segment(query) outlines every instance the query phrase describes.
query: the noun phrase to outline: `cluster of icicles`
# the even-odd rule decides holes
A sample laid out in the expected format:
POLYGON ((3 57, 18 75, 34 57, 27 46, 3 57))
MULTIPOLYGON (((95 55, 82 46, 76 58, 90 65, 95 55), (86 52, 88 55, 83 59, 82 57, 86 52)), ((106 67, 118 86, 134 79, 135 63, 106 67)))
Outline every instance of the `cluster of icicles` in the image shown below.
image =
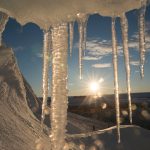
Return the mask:
MULTIPOLYGON (((69 28, 69 39, 70 55, 72 55, 73 42, 74 30, 74 22, 64 23, 57 25, 51 26, 48 30, 44 30, 43 58, 43 97, 42 112, 41 121, 43 126, 47 108, 48 110, 47 103, 49 87, 48 81, 49 75, 49 70, 50 62, 52 65, 52 72, 51 93, 51 107, 50 111, 51 125, 51 129, 50 136, 52 144, 52 150, 61 150, 65 142, 65 134, 67 122, 68 93, 67 84, 67 61, 68 39, 68 26, 69 28)), ((112 52, 113 56, 114 78, 114 90, 115 96, 116 116, 117 130, 118 144, 120 141, 120 111, 119 96, 118 73, 118 56, 116 32, 115 27, 115 22, 116 18, 115 15, 112 19, 112 52)), ((124 12, 120 17, 120 21, 122 33, 123 47, 124 56, 126 73, 126 78, 129 108, 129 116, 130 122, 132 125, 132 109, 131 98, 130 91, 131 93, 130 80, 130 65, 128 43, 128 21, 124 12)), ((145 48, 145 20, 146 0, 141 0, 141 7, 139 11, 139 41, 140 59, 140 63, 141 77, 144 77, 145 48)), ((82 59, 85 54, 86 46, 86 31, 87 23, 89 15, 82 13, 78 13, 77 18, 79 34, 79 69, 80 79, 82 79, 82 59)), ((0 39, 6 23, 8 19, 7 15, 1 12, 0 31, 0 39)))

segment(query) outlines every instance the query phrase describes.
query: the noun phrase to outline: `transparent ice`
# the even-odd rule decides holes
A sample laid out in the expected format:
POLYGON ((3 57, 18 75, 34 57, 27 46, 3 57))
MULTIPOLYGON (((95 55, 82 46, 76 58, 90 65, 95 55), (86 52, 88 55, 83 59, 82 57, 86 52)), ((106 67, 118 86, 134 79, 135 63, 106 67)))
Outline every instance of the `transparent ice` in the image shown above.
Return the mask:
POLYGON ((45 118, 45 112, 47 108, 48 93, 49 87, 48 81, 49 79, 49 72, 50 56, 52 43, 51 34, 51 29, 47 30, 49 31, 44 31, 44 36, 43 51, 43 96, 42 111, 41 122, 42 126, 45 118))
POLYGON ((67 23, 61 23, 63 24, 53 26, 52 31, 52 43, 53 47, 52 56, 52 74, 51 97, 51 132, 50 136, 52 144, 52 150, 62 150, 65 143, 65 135, 67 120, 67 114, 68 98, 67 79, 68 79, 67 68, 67 60, 68 40, 68 27, 67 23))
POLYGON ((146 2, 148 1, 144 0, 141 0, 141 7, 139 11, 139 41, 140 57, 140 66, 141 78, 145 77, 144 76, 144 71, 145 55, 145 18, 146 6, 146 2))
POLYGON ((117 130, 118 139, 118 143, 120 143, 120 108, 119 95, 118 74, 118 56, 117 52, 118 54, 117 43, 116 35, 115 24, 115 18, 112 18, 112 45, 113 55, 113 59, 114 75, 114 86, 115 100, 116 114, 117 130))
POLYGON ((125 64, 126 76, 127 88, 128 98, 129 114, 129 118, 131 125, 132 123, 132 111, 131 96, 131 92, 130 77, 130 63, 129 56, 128 41, 128 21, 125 14, 123 13, 121 16, 121 28, 122 32, 123 48, 124 56, 125 64))
POLYGON ((87 37, 86 28, 88 19, 88 15, 83 13, 78 13, 77 16, 78 25, 79 35, 79 76, 81 80, 82 78, 82 68, 83 66, 82 61, 85 49, 86 49, 86 35, 87 37))
POLYGON ((69 28, 70 38, 70 56, 72 56, 73 43, 74 31, 74 22, 70 22, 69 24, 69 28))

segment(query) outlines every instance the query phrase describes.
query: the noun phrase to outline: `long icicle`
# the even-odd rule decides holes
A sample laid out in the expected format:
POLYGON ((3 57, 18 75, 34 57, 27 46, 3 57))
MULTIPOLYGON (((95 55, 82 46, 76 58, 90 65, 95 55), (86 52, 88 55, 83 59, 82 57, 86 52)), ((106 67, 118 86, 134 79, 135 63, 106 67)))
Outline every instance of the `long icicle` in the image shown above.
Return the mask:
POLYGON ((140 57, 140 70, 141 78, 145 77, 144 76, 144 71, 145 55, 145 19, 146 3, 148 1, 144 0, 141 0, 141 7, 139 11, 139 41, 140 57))
POLYGON ((4 31, 5 27, 6 24, 9 18, 10 17, 6 14, 2 12, 0 12, 0 47, 2 44, 2 32, 4 31))
POLYGON ((86 19, 84 25, 84 39, 83 44, 84 56, 87 54, 85 54, 86 52, 86 48, 87 34, 87 25, 89 16, 87 15, 85 19, 86 19))
POLYGON ((48 92, 49 87, 48 84, 49 68, 50 59, 51 41, 51 30, 49 29, 48 31, 44 31, 44 36, 43 51, 43 98, 42 109, 41 124, 43 128, 43 125, 45 117, 45 112, 47 108, 48 92))
POLYGON ((69 24, 69 28, 70 38, 70 56, 72 56, 73 43, 74 31, 74 22, 70 22, 69 24))
POLYGON ((80 14, 77 14, 78 27, 79 33, 79 70, 80 74, 79 76, 81 80, 82 78, 82 67, 83 63, 82 65, 83 53, 84 55, 83 51, 85 50, 86 42, 86 38, 85 40, 86 36, 86 33, 83 33, 86 31, 86 27, 85 27, 87 23, 88 17, 88 15, 83 13, 78 13, 80 14))
POLYGON ((51 134, 50 136, 52 144, 52 150, 62 150, 64 146, 65 142, 65 134, 67 122, 67 114, 68 98, 67 79, 68 76, 67 71, 67 61, 68 41, 68 27, 67 23, 62 23, 61 25, 57 25, 53 26, 52 31, 52 43, 53 47, 52 56, 52 80, 51 99, 51 134))
POLYGON ((131 125, 132 123, 132 109, 131 96, 131 92, 130 77, 130 63, 129 56, 128 41, 128 21, 125 14, 123 13, 121 16, 121 24, 122 36, 123 44, 124 58, 125 62, 126 78, 127 85, 128 99, 129 114, 129 118, 131 125))
POLYGON ((113 55, 113 59, 114 75, 114 84, 115 90, 114 88, 115 95, 115 99, 116 115, 117 130, 118 142, 119 144, 120 142, 120 107, 119 96, 119 92, 118 77, 118 56, 117 52, 118 54, 117 43, 116 37, 115 22, 115 18, 112 18, 112 45, 113 55))

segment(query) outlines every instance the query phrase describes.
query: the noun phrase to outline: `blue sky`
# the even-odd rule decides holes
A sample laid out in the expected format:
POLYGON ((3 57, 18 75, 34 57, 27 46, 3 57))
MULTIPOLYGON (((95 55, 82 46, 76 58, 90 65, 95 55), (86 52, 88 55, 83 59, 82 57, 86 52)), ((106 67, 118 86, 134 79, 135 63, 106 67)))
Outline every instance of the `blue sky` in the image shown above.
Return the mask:
MULTIPOLYGON (((78 28, 77 23, 75 23, 74 32, 75 30, 74 39, 73 54, 71 58, 68 54, 68 69, 69 77, 68 81, 69 95, 85 95, 90 94, 88 90, 88 83, 91 79, 97 81, 101 78, 104 78, 104 82, 101 83, 101 93, 106 94, 113 93, 113 73, 112 58, 111 35, 111 17, 103 17, 99 15, 92 15, 89 19, 87 29, 87 49, 83 64, 83 80, 79 80, 78 57, 78 28)), ((35 92, 38 96, 41 96, 42 88, 42 60, 41 53, 42 55, 43 35, 43 31, 35 24, 29 23, 24 26, 22 26, 13 19, 9 19, 9 21, 3 34, 4 41, 8 46, 13 48, 19 66, 23 74, 32 87, 35 92)), ((132 92, 150 92, 150 67, 149 69, 150 63, 150 14, 147 13, 150 12, 150 7, 148 7, 146 13, 146 48, 147 46, 145 69, 145 77, 142 81, 140 77, 139 67, 139 63, 138 34, 138 11, 136 10, 127 13, 127 16, 129 24, 129 48, 131 64, 131 82, 132 92)), ((126 79, 124 67, 124 61, 123 56, 121 34, 119 18, 117 18, 116 22, 117 38, 118 42, 119 60, 119 88, 121 93, 126 91, 126 79)), ((51 71, 50 73, 50 79, 51 77, 51 71)), ((68 52, 69 55, 69 49, 68 52)))

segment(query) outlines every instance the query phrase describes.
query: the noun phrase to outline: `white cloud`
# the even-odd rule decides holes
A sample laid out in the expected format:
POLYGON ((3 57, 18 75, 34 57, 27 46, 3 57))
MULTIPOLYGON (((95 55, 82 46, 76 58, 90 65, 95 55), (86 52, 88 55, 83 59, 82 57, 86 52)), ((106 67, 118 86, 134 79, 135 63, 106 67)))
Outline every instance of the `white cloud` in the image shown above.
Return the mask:
POLYGON ((97 68, 110 68, 112 66, 111 63, 104 63, 102 64, 93 64, 92 67, 97 68))
MULTIPOLYGON (((147 21, 145 24, 145 43, 146 51, 150 51, 150 21, 147 21)), ((139 50, 139 33, 137 32, 135 32, 131 39, 129 41, 129 48, 132 48, 136 50, 139 50)))
POLYGON ((41 53, 37 53, 36 56, 40 58, 43 58, 43 54, 41 53))
POLYGON ((130 64, 134 66, 139 66, 140 64, 140 62, 138 61, 130 61, 130 64))
POLYGON ((103 57, 96 57, 90 56, 86 56, 82 58, 84 59, 82 60, 99 60, 103 57))
POLYGON ((20 46, 16 47, 12 49, 16 52, 25 50, 24 49, 24 47, 20 46))
MULTIPOLYGON (((87 44, 86 50, 87 48, 88 55, 95 57, 102 57, 107 56, 112 54, 112 42, 109 40, 93 39, 95 40, 88 40, 86 46, 87 44)), ((121 55, 122 55, 122 46, 120 45, 118 45, 118 54, 121 55)))

